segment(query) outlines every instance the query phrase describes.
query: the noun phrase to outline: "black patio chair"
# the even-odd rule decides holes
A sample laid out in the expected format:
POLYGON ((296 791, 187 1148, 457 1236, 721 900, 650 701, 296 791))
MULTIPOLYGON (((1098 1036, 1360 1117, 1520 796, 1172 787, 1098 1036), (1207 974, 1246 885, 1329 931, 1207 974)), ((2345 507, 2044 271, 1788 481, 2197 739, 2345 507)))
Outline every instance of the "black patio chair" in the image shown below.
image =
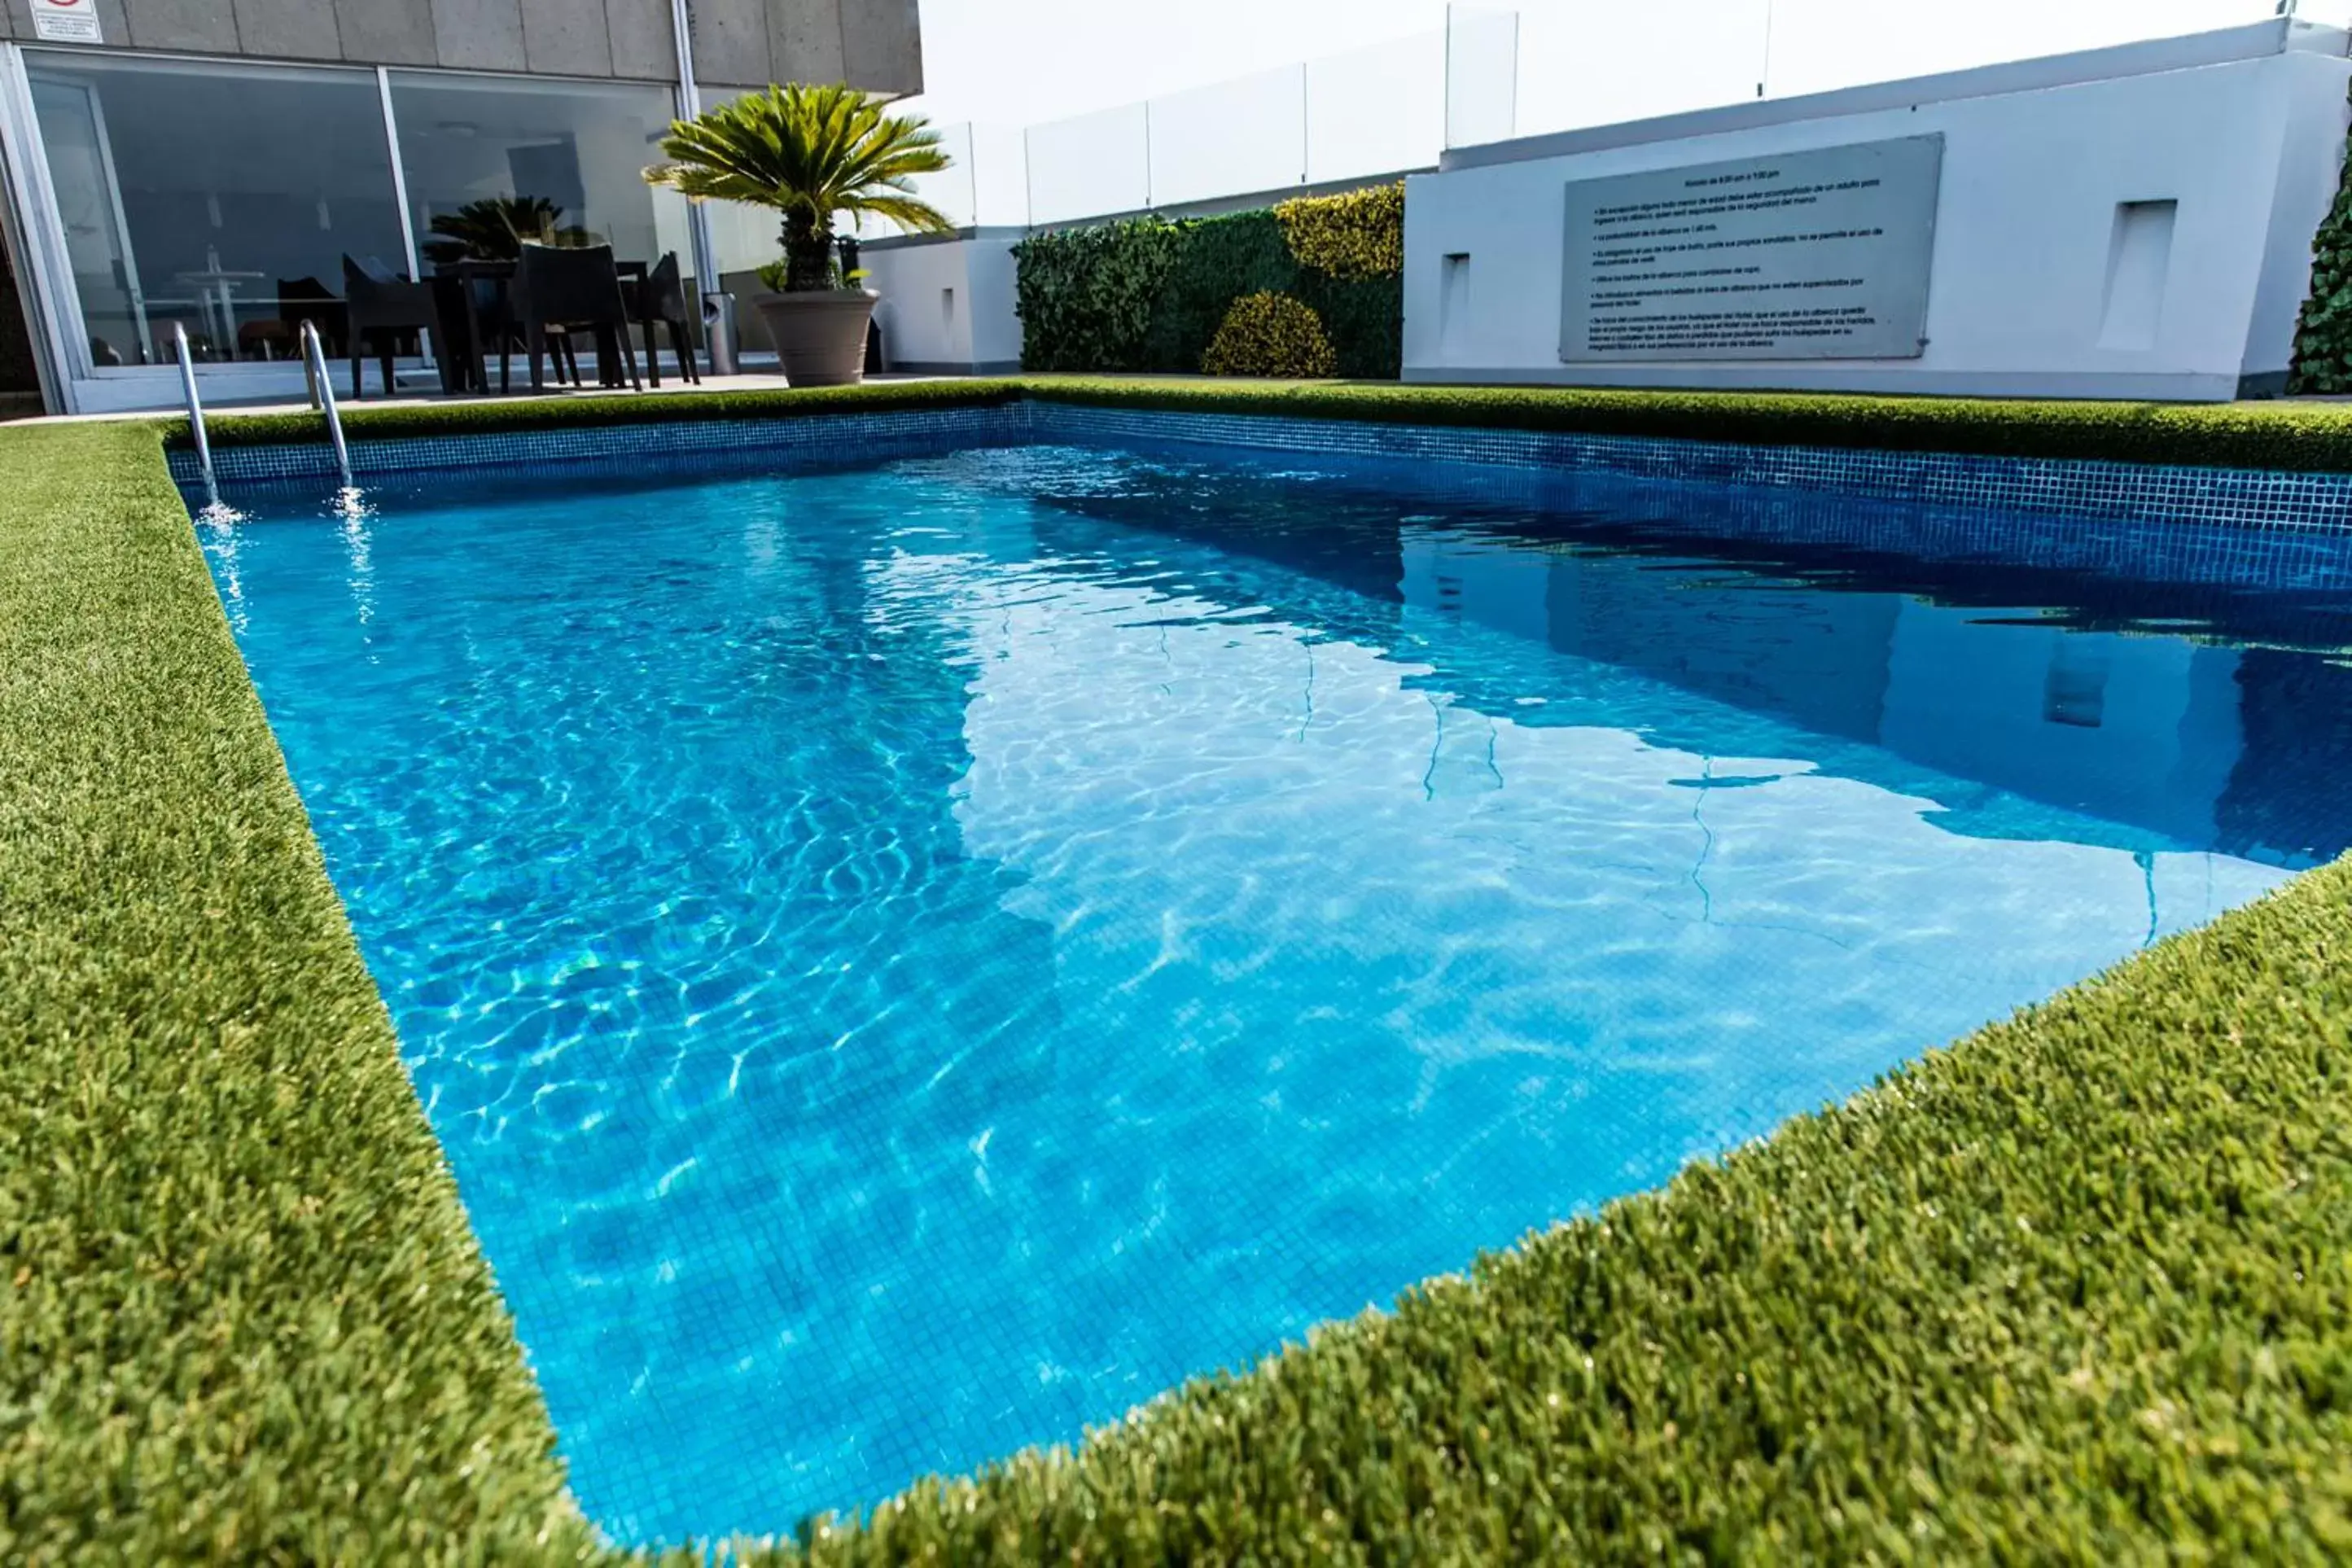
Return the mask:
MULTIPOLYGON (((463 262, 440 262, 427 281, 446 330, 446 343, 437 348, 445 391, 488 393, 485 366, 488 353, 508 353, 522 341, 511 307, 510 279, 466 275, 463 262)), ((568 344, 558 329, 551 332, 551 351, 561 380, 568 344)), ((579 381, 575 363, 571 375, 573 382, 579 381)))
MULTIPOLYGON (((641 386, 629 331, 629 315, 610 245, 577 247, 525 244, 521 248, 513 282, 510 309, 530 356, 530 385, 543 391, 542 359, 549 350, 550 328, 564 329, 559 351, 576 360, 569 349, 570 333, 579 329, 595 331, 600 362, 600 381, 606 385, 622 385, 614 365, 616 359, 627 368, 627 385, 641 386)), ((509 389, 510 374, 507 344, 501 342, 500 390, 509 389)))
POLYGON ((422 331, 431 331, 437 340, 446 341, 430 285, 413 281, 375 263, 362 264, 346 254, 342 258, 353 399, 363 397, 362 363, 369 337, 374 337, 386 396, 397 391, 393 363, 405 337, 422 331))
POLYGON ((683 377, 691 385, 700 384, 688 328, 688 306, 677 254, 669 251, 652 267, 632 290, 632 315, 643 327, 648 380, 656 389, 661 385, 655 331, 656 324, 665 324, 683 377))
POLYGON ((278 279, 278 319, 285 322, 291 335, 299 336, 299 324, 305 320, 312 321, 320 333, 325 352, 332 357, 345 352, 348 337, 348 312, 343 300, 314 275, 293 279, 278 279))

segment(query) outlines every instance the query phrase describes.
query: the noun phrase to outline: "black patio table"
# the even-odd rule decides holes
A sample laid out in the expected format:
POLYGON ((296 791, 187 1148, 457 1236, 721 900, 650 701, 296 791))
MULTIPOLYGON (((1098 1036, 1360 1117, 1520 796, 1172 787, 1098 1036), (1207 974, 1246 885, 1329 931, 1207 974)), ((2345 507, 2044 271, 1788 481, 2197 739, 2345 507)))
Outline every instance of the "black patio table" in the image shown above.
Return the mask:
MULTIPOLYGON (((445 390, 488 395, 490 389, 487 374, 488 342, 484 329, 478 281, 491 285, 500 321, 508 318, 507 302, 519 263, 513 259, 467 258, 437 266, 432 280, 442 321, 465 333, 465 342, 454 345, 441 365, 445 390)), ((610 388, 625 384, 614 345, 600 343, 598 364, 600 385, 610 388)), ((615 271, 624 281, 645 279, 649 265, 642 260, 615 261, 615 271)), ((510 391, 509 377, 502 373, 500 393, 510 391)))

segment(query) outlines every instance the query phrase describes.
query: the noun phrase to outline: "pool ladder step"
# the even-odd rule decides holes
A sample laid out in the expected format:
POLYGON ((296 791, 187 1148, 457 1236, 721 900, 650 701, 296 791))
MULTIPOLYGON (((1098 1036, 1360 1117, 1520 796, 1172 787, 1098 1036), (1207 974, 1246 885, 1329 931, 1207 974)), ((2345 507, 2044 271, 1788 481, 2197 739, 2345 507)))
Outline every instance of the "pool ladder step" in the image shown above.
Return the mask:
POLYGON ((177 357, 191 433, 205 491, 208 511, 217 511, 220 504, 206 426, 193 365, 189 342, 184 322, 173 323, 177 357))
POLYGON ((312 408, 323 410, 327 429, 335 456, 343 500, 348 498, 353 488, 348 448, 316 321, 306 319, 300 324, 300 342, 312 408))
MULTIPOLYGON (((316 323, 307 320, 300 324, 301 347, 312 408, 322 409, 341 484, 338 504, 348 504, 353 487, 348 447, 316 323)), ((210 447, 208 429, 194 372, 189 340, 184 323, 173 324, 189 426, 205 492, 208 510, 218 511, 220 505, 216 475, 210 447)))

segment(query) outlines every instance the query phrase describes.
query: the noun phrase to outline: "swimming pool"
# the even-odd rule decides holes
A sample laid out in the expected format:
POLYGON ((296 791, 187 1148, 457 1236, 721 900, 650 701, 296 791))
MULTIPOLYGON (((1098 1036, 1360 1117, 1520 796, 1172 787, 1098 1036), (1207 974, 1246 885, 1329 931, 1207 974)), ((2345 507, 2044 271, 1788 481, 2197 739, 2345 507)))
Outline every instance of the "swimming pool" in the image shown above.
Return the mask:
POLYGON ((2014 521, 1958 543, 1897 507, 1626 484, 1556 496, 1490 475, 1321 458, 1036 445, 907 458, 876 467, 650 482, 468 473, 383 489, 357 521, 257 495, 255 521, 205 532, 225 603, 550 1404, 583 1507, 625 1542, 768 1531, 1114 1417, 1191 1373, 1244 1363, 1302 1330, 1742 1140, 2343 848, 2347 549, 2183 550, 2206 531, 2014 521))

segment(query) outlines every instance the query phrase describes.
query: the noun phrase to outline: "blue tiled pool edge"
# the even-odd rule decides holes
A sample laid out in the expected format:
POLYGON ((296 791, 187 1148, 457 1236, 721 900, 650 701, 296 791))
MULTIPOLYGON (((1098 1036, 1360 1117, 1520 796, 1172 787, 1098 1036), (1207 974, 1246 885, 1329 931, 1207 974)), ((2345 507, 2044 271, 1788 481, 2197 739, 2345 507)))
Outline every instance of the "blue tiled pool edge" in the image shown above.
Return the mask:
MULTIPOLYGON (((2342 531, 2352 526, 2352 475, 1738 443, 1269 416, 1167 412, 1025 399, 1014 403, 930 409, 655 423, 354 441, 351 449, 355 478, 482 465, 623 463, 640 470, 648 458, 689 458, 698 454, 767 449, 799 461, 859 463, 986 445, 1184 443, 1248 449, 1478 464, 1771 489, 1835 491, 1843 497, 2126 521, 2181 522, 2251 529, 2342 531)), ((335 469, 326 442, 223 447, 215 454, 218 478, 230 483, 328 478, 335 469)), ((200 478, 192 450, 169 452, 173 478, 187 484, 200 478)))

